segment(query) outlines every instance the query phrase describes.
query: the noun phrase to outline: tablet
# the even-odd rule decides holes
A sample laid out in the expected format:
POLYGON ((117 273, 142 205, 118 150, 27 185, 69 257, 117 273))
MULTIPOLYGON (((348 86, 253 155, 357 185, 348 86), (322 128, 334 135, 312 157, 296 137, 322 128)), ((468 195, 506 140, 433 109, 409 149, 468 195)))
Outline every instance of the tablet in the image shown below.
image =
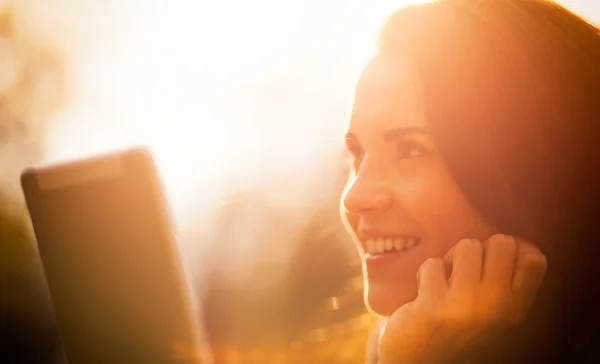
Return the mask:
POLYGON ((201 363, 200 332, 189 277, 181 259, 171 226, 167 203, 152 156, 145 148, 138 148, 44 167, 28 168, 22 173, 21 182, 47 280, 65 353, 70 364, 167 363, 201 363))

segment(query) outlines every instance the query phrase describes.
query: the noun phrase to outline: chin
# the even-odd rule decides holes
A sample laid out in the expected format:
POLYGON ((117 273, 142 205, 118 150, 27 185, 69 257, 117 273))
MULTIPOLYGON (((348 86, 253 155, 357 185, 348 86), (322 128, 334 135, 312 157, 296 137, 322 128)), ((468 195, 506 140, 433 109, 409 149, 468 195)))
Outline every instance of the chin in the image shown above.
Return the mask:
POLYGON ((392 313, 405 304, 413 301, 417 296, 417 292, 416 281, 413 287, 409 285, 401 287, 384 282, 372 282, 368 281, 365 288, 364 299, 368 310, 376 315, 386 317, 391 315, 392 313))

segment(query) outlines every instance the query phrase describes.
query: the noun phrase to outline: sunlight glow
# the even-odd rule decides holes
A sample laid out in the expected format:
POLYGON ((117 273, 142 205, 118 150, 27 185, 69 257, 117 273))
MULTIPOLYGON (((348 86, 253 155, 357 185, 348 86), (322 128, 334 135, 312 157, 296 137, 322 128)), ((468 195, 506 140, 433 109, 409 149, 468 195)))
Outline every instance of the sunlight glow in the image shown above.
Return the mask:
MULTIPOLYGON (((285 178, 314 178, 305 174, 323 155, 340 147, 339 140, 351 97, 353 83, 364 62, 372 55, 375 37, 383 22, 392 11, 407 4, 426 0, 340 1, 289 1, 263 0, 251 2, 236 0, 217 2, 121 0, 98 1, 86 0, 22 0, 19 4, 26 9, 39 33, 63 45, 70 68, 70 102, 56 118, 47 140, 47 160, 65 159, 137 144, 149 144, 154 151, 177 215, 183 216, 191 198, 206 199, 225 190, 242 189, 261 180, 265 174, 285 178)), ((567 0, 568 5, 583 7, 583 2, 567 0)))
POLYGON ((54 7, 40 0, 26 0, 36 24, 47 29, 64 44, 71 67, 70 103, 56 118, 48 138, 47 160, 63 160, 138 144, 148 145, 153 149, 177 214, 183 214, 191 195, 197 195, 217 186, 234 190, 257 182, 266 171, 288 178, 305 171, 325 152, 339 147, 334 141, 343 123, 354 77, 372 52, 376 32, 388 13, 407 1, 354 2, 290 1, 265 0, 256 2, 228 1, 218 3, 127 0, 103 2, 55 0, 54 7))

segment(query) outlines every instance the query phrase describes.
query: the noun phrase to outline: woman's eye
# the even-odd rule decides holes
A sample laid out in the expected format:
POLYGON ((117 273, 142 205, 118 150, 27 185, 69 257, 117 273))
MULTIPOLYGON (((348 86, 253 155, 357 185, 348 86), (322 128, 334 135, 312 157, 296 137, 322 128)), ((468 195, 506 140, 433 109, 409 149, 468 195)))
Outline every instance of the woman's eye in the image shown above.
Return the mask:
POLYGON ((416 148, 411 148, 408 154, 409 157, 413 158, 422 157, 423 155, 423 154, 420 149, 416 148))
POLYGON ((427 151, 423 146, 418 143, 413 141, 408 140, 400 143, 397 149, 398 153, 397 157, 400 159, 411 158, 421 158, 427 155, 427 151))

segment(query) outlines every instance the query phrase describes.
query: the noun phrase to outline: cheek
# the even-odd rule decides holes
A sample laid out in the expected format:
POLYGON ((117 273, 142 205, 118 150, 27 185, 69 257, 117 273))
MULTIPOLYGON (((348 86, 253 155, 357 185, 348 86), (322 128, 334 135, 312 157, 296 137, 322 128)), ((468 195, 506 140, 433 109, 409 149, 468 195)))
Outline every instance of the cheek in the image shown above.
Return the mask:
POLYGON ((442 167, 420 174, 420 178, 410 179, 405 179, 397 184, 396 195, 400 204, 412 218, 419 229, 424 240, 428 245, 428 250, 431 256, 442 256, 459 241, 464 238, 472 238, 485 239, 496 232, 472 207, 460 189, 448 173, 442 167))

